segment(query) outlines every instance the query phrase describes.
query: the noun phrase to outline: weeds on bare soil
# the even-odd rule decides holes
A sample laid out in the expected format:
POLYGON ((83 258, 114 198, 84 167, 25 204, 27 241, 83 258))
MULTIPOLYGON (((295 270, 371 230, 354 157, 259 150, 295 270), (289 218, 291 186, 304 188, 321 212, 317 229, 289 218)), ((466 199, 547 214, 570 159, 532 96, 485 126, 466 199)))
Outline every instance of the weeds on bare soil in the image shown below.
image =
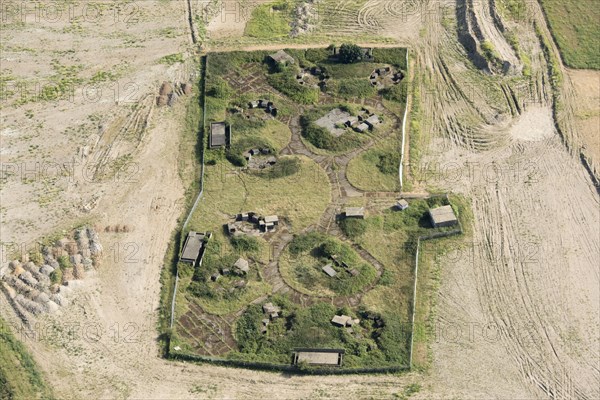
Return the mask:
POLYGON ((12 399, 51 399, 55 398, 52 391, 45 381, 43 376, 34 360, 28 352, 24 345, 15 338, 6 322, 0 318, 0 398, 9 400, 12 399))

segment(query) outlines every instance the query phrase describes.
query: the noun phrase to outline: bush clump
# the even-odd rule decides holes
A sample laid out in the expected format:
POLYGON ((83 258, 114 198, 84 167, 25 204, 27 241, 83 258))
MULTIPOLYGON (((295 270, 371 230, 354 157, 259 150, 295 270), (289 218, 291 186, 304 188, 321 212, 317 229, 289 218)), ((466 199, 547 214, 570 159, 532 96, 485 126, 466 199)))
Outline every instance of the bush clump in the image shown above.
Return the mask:
POLYGON ((352 239, 355 239, 361 236, 366 232, 367 228, 367 223, 364 219, 346 218, 339 221, 339 226, 346 236, 352 239))
POLYGON ((233 95, 234 91, 226 81, 220 77, 216 77, 211 80, 211 84, 207 87, 206 91, 207 95, 215 98, 222 99, 229 99, 233 95))
POLYGON ((269 179, 276 179, 294 175, 300 170, 301 164, 300 160, 294 157, 292 158, 280 158, 275 165, 257 174, 261 177, 269 179))
POLYGON ((311 88, 300 84, 296 81, 294 71, 285 71, 283 72, 275 73, 267 76, 267 80, 272 87, 287 95, 291 99, 302 104, 313 104, 317 103, 319 96, 319 90, 315 88, 311 88))
POLYGON ((239 236, 235 236, 231 238, 231 243, 235 250, 239 252, 250 253, 257 253, 260 249, 260 244, 257 238, 251 236, 245 235, 241 235, 239 236))
POLYGON ((291 242, 289 246, 289 250, 291 254, 295 256, 300 254, 300 253, 308 251, 316 247, 320 243, 324 240, 324 236, 322 234, 314 232, 309 233, 301 235, 296 235, 291 242))
POLYGON ((359 146, 361 141, 358 137, 349 133, 346 133, 338 137, 333 136, 327 129, 317 125, 307 116, 301 116, 300 121, 302 128, 302 136, 317 148, 332 151, 344 151, 359 146))
POLYGON ((361 49, 358 45, 354 44, 342 44, 340 47, 338 54, 339 54, 339 60, 344 63, 348 64, 357 62, 362 60, 363 53, 361 49))
POLYGON ((402 104, 406 104, 407 93, 408 89, 406 80, 402 80, 399 84, 383 89, 381 93, 384 99, 397 102, 402 104))
POLYGON ((388 151, 378 153, 378 160, 376 164, 377 168, 384 174, 393 175, 397 175, 400 162, 400 156, 399 152, 388 151))

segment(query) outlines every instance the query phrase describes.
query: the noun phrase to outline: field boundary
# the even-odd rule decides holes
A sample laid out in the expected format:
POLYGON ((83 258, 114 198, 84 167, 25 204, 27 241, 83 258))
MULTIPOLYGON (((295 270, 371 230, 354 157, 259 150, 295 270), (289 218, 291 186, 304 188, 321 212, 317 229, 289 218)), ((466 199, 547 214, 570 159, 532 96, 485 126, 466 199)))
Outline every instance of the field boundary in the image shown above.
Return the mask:
MULTIPOLYGON (((201 79, 200 101, 202 102, 202 121, 198 131, 199 141, 201 148, 200 173, 199 182, 200 188, 193 205, 190 210, 182 227, 177 248, 178 254, 180 254, 182 237, 192 215, 195 211, 198 204, 203 195, 204 172, 205 168, 204 161, 205 148, 204 150, 205 140, 206 114, 206 103, 205 98, 206 86, 205 82, 207 66, 208 66, 208 55, 201 57, 201 66, 202 70, 201 79)), ((171 311, 169 328, 173 330, 175 311, 176 299, 179 280, 178 266, 176 264, 175 280, 171 305, 171 311)), ((170 353, 170 341, 168 350, 167 348, 167 353, 170 353)))
MULTIPOLYGON (((399 169, 399 179, 400 187, 399 192, 402 193, 403 185, 403 168, 405 152, 406 123, 408 115, 409 105, 409 100, 411 96, 410 90, 407 91, 404 114, 402 126, 402 132, 401 149, 399 169)), ((411 75, 410 74, 409 69, 409 49, 407 46, 406 51, 406 64, 407 74, 411 75)))
MULTIPOLYGON (((448 232, 439 232, 417 238, 417 255, 415 259, 415 270, 413 302, 410 330, 409 360, 408 365, 402 364, 384 367, 356 368, 300 367, 294 365, 252 361, 248 361, 192 354, 172 350, 170 339, 168 343, 165 358, 172 360, 177 360, 203 363, 207 362, 224 366, 284 372, 292 372, 296 374, 331 375, 381 373, 394 373, 412 370, 412 351, 414 334, 415 318, 418 259, 420 241, 441 237, 449 236, 462 233, 462 228, 448 232)), ((202 113, 202 118, 198 131, 198 145, 200 149, 200 165, 199 190, 180 230, 179 241, 176 245, 178 253, 176 257, 180 254, 184 235, 192 216, 204 194, 204 185, 206 134, 206 79, 209 60, 209 55, 205 54, 201 59, 201 69, 200 98, 202 113)), ((410 95, 407 91, 407 96, 402 125, 402 137, 401 158, 398 169, 400 185, 400 189, 398 193, 402 193, 403 179, 403 164, 405 155, 407 119, 409 115, 408 103, 410 95)), ((178 265, 175 265, 175 281, 173 287, 169 328, 173 333, 175 325, 177 293, 179 288, 179 276, 178 265)), ((448 200, 448 194, 442 195, 427 196, 427 198, 444 197, 448 200)), ((406 66, 408 69, 409 51, 406 47, 406 66)))
MULTIPOLYGON (((409 353, 409 369, 412 370, 413 366, 413 349, 414 339, 417 293, 418 272, 419 262, 419 257, 421 242, 429 240, 459 235, 463 233, 462 226, 458 220, 459 227, 460 228, 445 232, 435 232, 428 235, 418 237, 417 242, 415 258, 415 266, 413 271, 414 275, 413 288, 413 297, 412 301, 410 338, 409 353)), ((429 198, 443 197, 450 203, 447 193, 443 195, 430 196, 429 198)))

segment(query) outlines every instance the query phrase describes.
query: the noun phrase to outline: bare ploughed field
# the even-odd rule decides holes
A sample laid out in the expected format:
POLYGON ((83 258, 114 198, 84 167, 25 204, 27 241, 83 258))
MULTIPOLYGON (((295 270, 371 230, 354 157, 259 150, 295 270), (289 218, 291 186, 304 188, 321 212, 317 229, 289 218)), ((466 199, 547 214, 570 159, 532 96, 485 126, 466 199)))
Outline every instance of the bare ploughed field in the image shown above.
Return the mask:
MULTIPOLYGON (((178 162, 185 112, 184 98, 171 108, 156 108, 154 98, 162 81, 193 81, 196 77, 190 62, 173 63, 163 57, 179 53, 185 60, 194 54, 188 15, 190 4, 194 18, 202 1, 134 1, 117 10, 107 5, 102 16, 35 18, 34 12, 2 23, 2 80, 35 86, 37 82, 75 82, 74 99, 51 101, 17 93, 1 104, 2 163, 13 169, 2 181, 2 242, 29 242, 86 220, 100 226, 126 224, 134 228, 128 233, 101 233, 106 255, 97 276, 87 280, 76 300, 60 314, 40 318, 36 337, 24 339, 60 398, 265 398, 390 398, 414 382, 423 388, 413 398, 599 398, 600 214, 598 194, 576 151, 568 150, 555 128, 547 64, 531 23, 545 24, 538 11, 515 28, 523 48, 532 60, 527 92, 519 89, 519 82, 498 74, 488 77, 473 69, 456 37, 455 2, 421 2, 397 0, 346 0, 339 2, 340 34, 368 31, 410 47, 413 67, 420 79, 421 129, 427 151, 420 161, 421 183, 466 195, 471 201, 474 216, 472 241, 441 260, 441 278, 432 336, 429 369, 402 375, 310 377, 295 376, 166 361, 158 355, 157 330, 160 288, 159 278, 166 248, 183 208, 181 204, 190 176, 189 167, 178 162), (89 166, 127 165, 110 179, 90 172, 89 166), (73 173, 60 173, 53 169, 36 170, 36 164, 57 165, 75 161, 73 173), (101 94, 85 86, 91 82, 99 83, 101 94)), ((575 90, 568 89, 563 126, 568 139, 594 147, 594 99, 576 72, 569 72, 575 90)), ((507 59, 514 58, 487 11, 479 6, 474 10, 483 31, 507 59)), ((237 20, 228 26, 227 19, 207 25, 218 38, 244 34, 237 20)), ((1 313, 9 322, 17 322, 4 297, 0 297, 1 313)), ((277 48, 276 44, 255 43, 248 48, 277 48)), ((81 13, 84 5, 74 2, 74 14, 81 13)), ((535 12, 538 3, 526 3, 535 12)))

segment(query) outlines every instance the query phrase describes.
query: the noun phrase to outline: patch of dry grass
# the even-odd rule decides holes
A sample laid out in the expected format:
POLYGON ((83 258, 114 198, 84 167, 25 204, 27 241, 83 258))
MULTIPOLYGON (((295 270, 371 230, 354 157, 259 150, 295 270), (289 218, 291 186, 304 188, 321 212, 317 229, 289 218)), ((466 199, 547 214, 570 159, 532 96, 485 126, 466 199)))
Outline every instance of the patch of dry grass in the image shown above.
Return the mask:
POLYGON ((254 175, 245 173, 224 160, 219 161, 216 165, 206 167, 204 188, 205 194, 191 220, 190 225, 191 229, 201 231, 207 230, 214 231, 220 230, 232 215, 247 211, 253 211, 263 215, 278 215, 294 232, 298 232, 310 225, 317 222, 331 199, 331 187, 325 171, 313 161, 305 157, 300 157, 301 162, 300 169, 297 173, 287 177, 274 179, 267 179, 254 175))

